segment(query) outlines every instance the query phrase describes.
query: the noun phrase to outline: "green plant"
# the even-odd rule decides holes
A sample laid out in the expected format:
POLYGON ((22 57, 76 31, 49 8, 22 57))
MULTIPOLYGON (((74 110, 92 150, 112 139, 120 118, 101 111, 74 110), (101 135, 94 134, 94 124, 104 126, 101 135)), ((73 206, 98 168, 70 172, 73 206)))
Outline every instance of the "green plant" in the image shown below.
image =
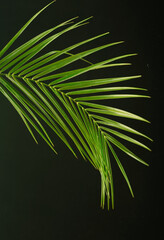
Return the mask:
POLYGON ((71 19, 34 37, 13 51, 7 54, 5 53, 26 28, 50 3, 30 19, 7 44, 0 52, 0 91, 10 102, 21 117, 32 136, 37 143, 32 129, 35 129, 55 153, 54 145, 45 128, 46 124, 63 141, 76 157, 76 154, 71 146, 75 145, 85 160, 89 160, 100 173, 101 177, 101 205, 104 209, 105 199, 107 197, 107 204, 109 209, 110 197, 112 206, 114 208, 114 199, 113 180, 111 164, 110 153, 116 161, 124 177, 133 197, 133 192, 129 181, 125 171, 114 149, 115 146, 120 149, 128 155, 143 164, 148 165, 140 158, 114 137, 123 139, 149 150, 149 148, 139 141, 125 134, 128 133, 138 135, 150 139, 145 135, 138 131, 120 122, 110 119, 110 116, 127 118, 149 122, 145 119, 132 113, 117 108, 95 103, 98 100, 136 98, 147 98, 150 96, 138 94, 122 94, 123 90, 144 91, 145 89, 133 87, 120 86, 114 87, 109 85, 116 83, 139 78, 140 76, 133 76, 106 78, 78 81, 77 77, 87 72, 104 68, 108 68, 129 65, 129 63, 118 63, 119 60, 135 55, 135 54, 122 55, 96 63, 92 63, 84 58, 103 49, 122 43, 118 42, 111 43, 94 48, 75 54, 69 52, 81 46, 106 35, 107 33, 96 36, 68 47, 62 50, 56 50, 37 56, 47 45, 62 35, 87 23, 88 19, 73 23, 76 18, 71 19), (84 62, 87 66, 65 71, 64 67, 79 60, 84 62), (47 36, 62 27, 65 28, 49 36, 47 36), (115 91, 120 93, 114 94, 115 91))

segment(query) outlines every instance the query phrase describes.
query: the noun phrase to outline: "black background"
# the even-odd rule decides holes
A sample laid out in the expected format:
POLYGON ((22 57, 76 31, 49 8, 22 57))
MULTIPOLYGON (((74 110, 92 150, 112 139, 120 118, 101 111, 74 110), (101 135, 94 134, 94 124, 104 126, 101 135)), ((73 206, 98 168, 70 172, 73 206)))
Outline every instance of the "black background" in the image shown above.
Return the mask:
MULTIPOLYGON (((117 0, 113 1, 105 0, 98 1, 86 0, 59 0, 50 7, 32 23, 28 29, 13 46, 15 47, 42 31, 74 16, 78 16, 82 19, 90 16, 94 16, 90 24, 76 31, 69 33, 55 43, 51 44, 50 49, 57 45, 61 49, 65 46, 103 32, 110 31, 110 35, 97 43, 102 43, 125 40, 124 45, 105 51, 100 54, 102 58, 110 57, 110 54, 116 55, 120 53, 132 53, 137 52, 138 56, 131 59, 133 65, 125 69, 126 74, 142 74, 142 79, 134 83, 148 89, 152 100, 133 101, 127 102, 129 108, 120 102, 118 104, 149 119, 153 124, 135 123, 136 127, 154 139, 154 143, 144 141, 154 150, 150 153, 137 148, 131 148, 151 165, 149 167, 145 167, 120 153, 124 165, 131 181, 134 192, 135 198, 131 198, 128 188, 117 167, 114 164, 115 204, 115 210, 109 211, 100 209, 100 180, 99 173, 79 156, 78 160, 74 158, 67 148, 56 137, 54 140, 58 153, 56 157, 41 139, 39 145, 35 144, 20 118, 4 97, 0 95, 1 107, 0 127, 1 131, 0 142, 0 240, 30 240, 37 239, 42 240, 87 239, 110 239, 114 240, 131 239, 146 239, 151 238, 162 239, 161 223, 163 206, 162 157, 162 150, 160 144, 160 120, 163 107, 161 89, 162 80, 161 47, 161 7, 157 1, 143 1, 117 0)), ((0 49, 32 15, 45 5, 49 1, 29 0, 7 1, 1 1, 0 10, 0 24, 1 34, 0 49)))

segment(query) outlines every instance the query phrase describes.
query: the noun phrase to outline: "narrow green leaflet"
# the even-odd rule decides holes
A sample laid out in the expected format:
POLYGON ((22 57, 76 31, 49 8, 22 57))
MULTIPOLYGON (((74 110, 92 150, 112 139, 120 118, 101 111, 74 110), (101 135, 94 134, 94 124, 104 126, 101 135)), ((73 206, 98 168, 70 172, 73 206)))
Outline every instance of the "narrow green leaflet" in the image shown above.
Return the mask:
MULTIPOLYGON (((68 80, 75 77, 80 75, 88 71, 93 71, 98 70, 104 68, 116 67, 123 66, 131 65, 128 63, 122 63, 112 64, 108 64, 102 65, 105 63, 103 62, 102 64, 98 64, 95 66, 93 63, 89 62, 89 64, 94 65, 90 68, 86 67, 72 70, 68 71, 64 71, 59 73, 53 74, 46 77, 41 78, 38 80, 36 81, 42 82, 59 78, 61 80, 60 78, 68 80)), ((55 81, 50 83, 51 85, 58 84, 58 86, 64 86, 68 83, 61 84, 59 82, 61 81, 55 81)), ((92 81, 91 79, 90 81, 92 81)), ((101 85, 100 83, 99 85, 101 85)))
POLYGON ((133 98, 148 98, 150 97, 145 95, 129 94, 112 94, 108 95, 99 95, 83 97, 75 98, 76 101, 87 101, 98 100, 113 99, 118 99, 133 98))
POLYGON ((101 115, 91 114, 90 114, 95 120, 96 118, 96 122, 101 126, 105 125, 119 129, 120 129, 127 132, 141 136, 150 140, 151 141, 153 140, 144 134, 138 131, 133 128, 126 125, 117 121, 112 120, 108 118, 100 116, 101 115))
POLYGON ((149 121, 135 114, 131 113, 130 112, 119 109, 118 108, 110 107, 103 105, 87 102, 79 102, 79 104, 81 104, 85 106, 90 107, 90 108, 85 109, 90 112, 93 112, 107 115, 111 115, 121 117, 129 118, 138 120, 142 121, 149 122, 149 121))
POLYGON ((109 132, 119 137, 120 138, 121 138, 132 143, 140 146, 150 151, 151 151, 150 148, 147 147, 147 146, 140 142, 136 140, 135 139, 128 136, 119 132, 106 127, 101 126, 101 129, 105 131, 109 132))
POLYGON ((130 182, 126 173, 123 167, 123 166, 120 161, 112 146, 108 140, 108 145, 117 163, 119 168, 120 168, 121 171, 127 183, 132 196, 133 198, 134 196, 134 195, 130 182))
POLYGON ((67 95, 84 95, 96 93, 101 93, 115 91, 131 90, 142 90, 146 91, 146 89, 133 87, 108 87, 104 88, 98 88, 86 89, 78 91, 72 91, 67 93, 67 95))
POLYGON ((120 149, 128 155, 138 161, 145 165, 150 166, 140 158, 137 156, 126 147, 121 143, 115 139, 115 138, 108 134, 106 134, 107 139, 120 149))
MULTIPOLYGON (((65 75, 62 77, 58 79, 51 82, 50 85, 52 86, 68 80, 78 76, 92 70, 94 70, 104 67, 106 67, 105 63, 106 64, 107 64, 111 62, 116 61, 120 59, 126 58, 135 55, 133 54, 127 54, 129 55, 124 55, 114 58, 99 62, 100 63, 92 64, 91 66, 81 69, 76 69, 72 71, 69 72, 69 74, 65 75)), ((46 77, 46 80, 49 80, 54 78, 54 75, 46 77)), ((45 78, 41 78, 37 81, 41 81, 45 80, 45 78)), ((95 49, 95 51, 96 53, 98 49, 95 49)), ((80 56, 83 57, 83 55, 80 55, 79 57, 80 59, 80 56)), ((103 48, 99 48, 100 51, 103 48)), ((53 71, 56 70, 57 70, 57 69, 53 69, 53 71)), ((107 47, 111 46, 110 45, 106 46, 107 47)), ((65 63, 68 64, 69 64, 69 62, 65 63)), ((61 66, 60 67, 58 66, 58 70, 61 66)), ((88 52, 87 56, 89 54, 88 52)), ((108 67, 110 66, 109 64, 108 67)), ((77 58, 76 60, 78 60, 77 58)))

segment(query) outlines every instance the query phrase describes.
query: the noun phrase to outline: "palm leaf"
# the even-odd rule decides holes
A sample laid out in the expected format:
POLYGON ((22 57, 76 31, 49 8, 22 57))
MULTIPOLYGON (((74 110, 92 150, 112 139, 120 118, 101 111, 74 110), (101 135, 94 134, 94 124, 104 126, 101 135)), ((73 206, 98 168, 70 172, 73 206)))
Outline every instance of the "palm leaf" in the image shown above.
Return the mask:
POLYGON ((34 140, 38 143, 35 137, 36 130, 39 134, 55 153, 54 145, 47 132, 47 128, 50 128, 66 145, 72 152, 76 156, 75 146, 84 159, 90 161, 94 168, 100 172, 101 178, 101 207, 104 208, 106 198, 109 209, 111 199, 112 208, 114 208, 114 189, 112 169, 112 154, 126 181, 133 196, 133 192, 127 175, 112 145, 114 145, 132 158, 146 165, 149 165, 114 137, 115 136, 125 141, 130 142, 144 148, 150 150, 147 146, 128 134, 138 135, 151 140, 151 139, 144 134, 116 120, 111 119, 110 117, 127 118, 147 122, 150 122, 144 118, 125 110, 94 102, 100 100, 138 98, 149 98, 149 96, 141 94, 147 89, 128 86, 109 86, 113 84, 126 81, 131 81, 140 77, 141 75, 116 77, 113 78, 109 77, 97 79, 84 79, 78 82, 77 77, 91 71, 97 71, 102 68, 121 67, 131 64, 124 62, 117 62, 136 55, 137 54, 129 54, 121 55, 98 62, 92 63, 86 59, 86 57, 109 47, 113 47, 123 42, 121 41, 107 44, 76 53, 70 52, 81 46, 97 39, 101 37, 105 37, 108 33, 104 33, 90 38, 60 50, 58 49, 41 55, 40 52, 50 43, 64 34, 86 24, 89 18, 73 23, 76 18, 71 19, 37 35, 13 51, 6 54, 10 47, 26 28, 50 3, 27 22, 0 52, 0 91, 8 100, 17 111, 34 140), (80 68, 73 68, 66 72, 65 67, 81 60, 87 65, 80 68), (121 93, 126 90, 134 93, 121 93), (118 129, 125 132, 122 134, 118 129), (60 27, 65 28, 59 31, 60 27), (119 93, 113 94, 116 90, 119 93))

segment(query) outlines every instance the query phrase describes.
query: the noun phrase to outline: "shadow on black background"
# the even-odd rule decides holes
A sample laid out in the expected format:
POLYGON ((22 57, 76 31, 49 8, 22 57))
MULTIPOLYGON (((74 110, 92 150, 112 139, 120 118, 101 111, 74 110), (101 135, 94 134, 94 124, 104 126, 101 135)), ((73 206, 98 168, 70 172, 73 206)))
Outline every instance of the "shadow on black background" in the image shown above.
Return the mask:
MULTIPOLYGON (((104 0, 100 1, 72 0, 58 0, 54 5, 50 7, 41 15, 37 19, 15 44, 14 47, 44 30, 77 15, 81 19, 93 15, 94 17, 89 25, 68 34, 51 45, 48 49, 53 49, 54 45, 61 48, 94 35, 109 31, 111 34, 99 42, 101 44, 114 41, 126 40, 124 44, 111 50, 106 50, 100 54, 102 59, 114 54, 138 52, 138 56, 130 60, 134 65, 125 69, 125 74, 142 74, 142 79, 134 83, 148 89, 153 99, 127 102, 129 109, 125 103, 118 102, 118 105, 143 116, 151 121, 151 125, 136 123, 136 127, 154 139, 154 143, 147 143, 154 150, 150 153, 137 148, 132 149, 151 165, 146 167, 120 153, 124 165, 131 181, 134 192, 135 198, 131 198, 128 188, 118 169, 114 163, 115 209, 109 211, 100 209, 100 180, 99 173, 95 170, 79 156, 78 160, 74 158, 67 148, 55 137, 54 142, 59 153, 56 157, 41 139, 36 146, 16 112, 3 96, 1 96, 1 111, 0 126, 1 130, 0 145, 0 239, 5 240, 27 240, 32 239, 48 240, 55 239, 59 240, 68 239, 84 240, 105 238, 114 240, 131 239, 146 239, 150 237, 162 240, 162 232, 160 223, 163 207, 162 162, 160 140, 160 133, 161 111, 163 107, 161 91, 162 67, 160 56, 161 48, 161 30, 160 26, 161 16, 160 6, 133 1, 114 1, 104 0)), ((31 16, 48 2, 35 0, 24 1, 10 1, 1 2, 0 14, 1 38, 0 47, 2 47, 31 16)), ((122 75, 124 69, 117 73, 122 75)))

